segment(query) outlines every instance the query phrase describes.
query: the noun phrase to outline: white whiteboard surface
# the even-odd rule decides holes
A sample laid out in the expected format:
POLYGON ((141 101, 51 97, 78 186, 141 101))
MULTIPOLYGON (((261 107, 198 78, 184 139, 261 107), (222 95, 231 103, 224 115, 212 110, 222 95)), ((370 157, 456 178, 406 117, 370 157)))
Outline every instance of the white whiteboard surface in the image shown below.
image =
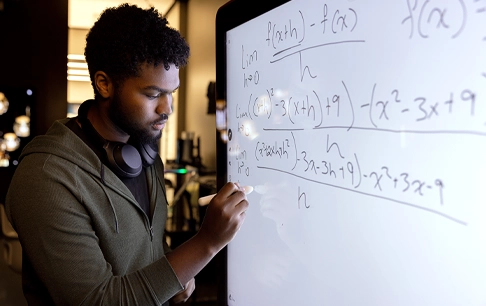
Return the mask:
POLYGON ((486 0, 317 1, 313 0, 293 0, 229 31, 226 38, 227 60, 228 180, 257 188, 248 197, 250 204, 245 223, 228 249, 228 306, 330 305, 334 306, 429 305, 486 306, 486 0))

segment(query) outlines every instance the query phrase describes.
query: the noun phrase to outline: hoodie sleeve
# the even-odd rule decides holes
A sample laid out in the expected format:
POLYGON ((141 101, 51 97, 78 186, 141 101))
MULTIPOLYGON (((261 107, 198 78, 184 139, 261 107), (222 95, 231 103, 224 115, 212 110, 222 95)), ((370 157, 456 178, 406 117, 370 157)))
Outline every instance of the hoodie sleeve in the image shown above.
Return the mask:
POLYGON ((17 169, 8 192, 6 204, 9 217, 18 233, 24 252, 25 260, 32 269, 24 271, 23 279, 28 279, 29 287, 25 292, 28 302, 34 304, 77 305, 161 305, 183 288, 164 255, 162 237, 150 237, 151 228, 143 223, 143 218, 132 216, 138 212, 130 202, 130 198, 121 190, 123 186, 107 188, 95 177, 96 171, 91 172, 70 160, 48 153, 37 153, 25 156, 17 169), (90 182, 93 192, 86 192, 84 182, 90 182), (115 222, 119 223, 119 231, 115 230, 115 222))

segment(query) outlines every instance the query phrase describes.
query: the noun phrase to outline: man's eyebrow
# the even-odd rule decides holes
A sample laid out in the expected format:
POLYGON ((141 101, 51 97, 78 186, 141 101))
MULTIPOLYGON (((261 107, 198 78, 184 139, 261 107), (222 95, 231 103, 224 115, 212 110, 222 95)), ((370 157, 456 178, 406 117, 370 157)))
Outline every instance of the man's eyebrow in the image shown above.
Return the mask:
POLYGON ((168 93, 173 92, 179 88, 181 86, 179 85, 174 89, 172 90, 164 89, 154 85, 150 85, 143 88, 145 90, 153 90, 157 91, 161 93, 168 93))

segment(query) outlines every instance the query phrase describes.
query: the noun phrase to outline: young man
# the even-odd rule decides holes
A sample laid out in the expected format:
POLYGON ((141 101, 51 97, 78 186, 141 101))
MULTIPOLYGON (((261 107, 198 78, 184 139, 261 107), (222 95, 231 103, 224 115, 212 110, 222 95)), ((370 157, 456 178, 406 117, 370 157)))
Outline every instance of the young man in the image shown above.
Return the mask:
POLYGON ((168 301, 179 302, 186 301, 195 288, 194 277, 234 236, 242 224, 248 204, 245 195, 237 185, 227 182, 208 206, 205 218, 198 233, 184 244, 171 251, 165 243, 164 232, 167 213, 163 165, 155 147, 172 109, 172 93, 179 88, 179 68, 187 63, 189 48, 178 32, 168 26, 167 21, 154 9, 143 9, 126 4, 104 11, 87 36, 85 54, 95 95, 94 100, 88 100, 80 107, 78 117, 55 122, 46 135, 38 136, 26 146, 8 192, 6 205, 9 218, 18 233, 24 251, 23 262, 23 290, 29 305, 168 305, 168 301))

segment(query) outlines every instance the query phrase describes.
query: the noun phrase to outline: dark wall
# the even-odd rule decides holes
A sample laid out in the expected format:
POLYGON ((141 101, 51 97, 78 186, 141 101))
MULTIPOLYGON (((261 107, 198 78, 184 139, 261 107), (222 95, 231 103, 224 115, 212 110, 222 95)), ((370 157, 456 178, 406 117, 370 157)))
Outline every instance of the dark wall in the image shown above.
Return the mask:
POLYGON ((50 125, 57 119, 65 117, 67 112, 67 51, 68 29, 68 0, 3 0, 4 4, 3 11, 0 11, 0 86, 5 87, 30 87, 36 95, 35 115, 36 119, 33 131, 39 134, 45 133, 50 125))
MULTIPOLYGON (((45 133, 51 124, 56 120, 65 117, 67 112, 67 63, 68 29, 68 0, 0 0, 0 88, 20 89, 29 88, 34 92, 35 97, 31 115, 31 132, 33 136, 45 133)), ((0 168, 0 202, 4 202, 6 191, 15 167, 11 166, 7 168, 0 168)), ((16 106, 15 100, 9 99, 11 108, 16 106)), ((4 120, 0 115, 0 120, 4 120)))

